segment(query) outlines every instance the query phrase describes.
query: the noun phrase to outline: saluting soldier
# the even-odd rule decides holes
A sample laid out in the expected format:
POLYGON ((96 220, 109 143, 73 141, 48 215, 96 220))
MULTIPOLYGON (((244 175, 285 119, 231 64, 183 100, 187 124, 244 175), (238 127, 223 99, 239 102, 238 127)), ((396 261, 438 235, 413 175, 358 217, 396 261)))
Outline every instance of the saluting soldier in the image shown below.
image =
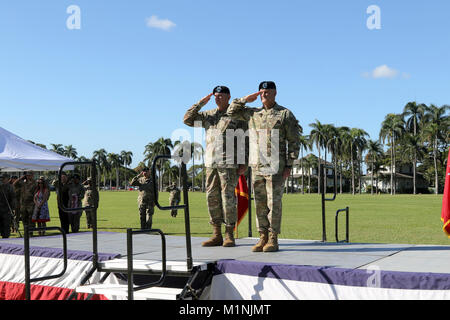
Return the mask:
MULTIPOLYGON (((174 183, 167 187, 167 191, 169 192, 169 200, 170 206, 177 206, 180 202, 181 198, 180 195, 180 191, 176 185, 175 183, 174 183)), ((177 211, 176 209, 172 209, 171 211, 171 215, 172 217, 176 217, 177 215, 177 211)))
POLYGON ((289 176, 294 160, 298 158, 300 148, 299 143, 299 138, 302 130, 296 118, 290 110, 277 104, 275 99, 277 92, 275 83, 271 81, 265 81, 259 84, 259 91, 255 93, 240 99, 234 99, 228 109, 227 114, 234 119, 248 121, 250 140, 249 166, 252 167, 252 181, 255 199, 257 222, 260 239, 256 245, 252 247, 252 252, 271 252, 279 250, 278 241, 278 236, 281 232, 282 200, 285 179, 289 176), (258 108, 245 107, 246 103, 254 102, 259 95, 261 97, 262 107, 258 108))
POLYGON ((34 195, 37 187, 37 183, 32 172, 28 171, 13 183, 14 188, 20 189, 20 212, 22 220, 23 225, 34 226, 32 222, 32 217, 34 206, 34 195))
POLYGON ((151 229, 155 203, 154 200, 154 183, 151 177, 151 172, 149 168, 145 167, 140 174, 136 176, 131 180, 130 185, 137 186, 139 191, 138 200, 138 206, 140 215, 140 219, 141 229, 151 229))
MULTIPOLYGON (((86 181, 83 182, 83 184, 85 191, 84 197, 82 202, 82 206, 84 207, 91 206, 96 207, 98 206, 99 198, 98 190, 93 185, 92 180, 89 176, 86 181)), ((88 209, 84 211, 86 212, 87 227, 88 229, 93 227, 94 217, 94 210, 92 209, 88 209)))
POLYGON ((202 246, 218 246, 231 247, 235 246, 235 241, 233 233, 234 227, 237 221, 237 204, 235 190, 239 176, 246 170, 245 159, 242 161, 238 161, 238 154, 245 153, 245 150, 238 151, 238 145, 235 143, 234 134, 239 128, 243 133, 247 130, 247 125, 245 121, 233 120, 227 113, 227 108, 229 107, 230 91, 228 87, 224 86, 218 86, 214 88, 212 93, 206 96, 188 110, 184 117, 184 123, 189 126, 198 126, 206 129, 206 159, 205 163, 206 171, 206 190, 207 204, 210 217, 210 223, 213 228, 213 234, 210 239, 202 243, 202 246), (211 110, 200 112, 201 108, 205 106, 213 95, 214 95, 217 108, 211 110), (225 224, 225 242, 223 239, 221 229, 222 224, 225 224), (233 141, 233 149, 227 149, 231 137, 233 141))

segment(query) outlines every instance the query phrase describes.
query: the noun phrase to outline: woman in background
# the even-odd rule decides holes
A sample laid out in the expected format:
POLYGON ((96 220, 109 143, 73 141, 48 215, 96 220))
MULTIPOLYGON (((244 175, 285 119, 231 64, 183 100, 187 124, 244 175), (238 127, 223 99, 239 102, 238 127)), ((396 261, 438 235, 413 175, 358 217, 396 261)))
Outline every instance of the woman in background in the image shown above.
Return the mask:
MULTIPOLYGON (((35 205, 32 217, 32 222, 37 224, 38 228, 42 227, 46 227, 46 223, 50 221, 50 218, 48 204, 48 200, 50 195, 50 191, 44 177, 40 177, 37 182, 38 186, 35 193, 34 197, 34 201, 35 205)), ((39 235, 45 235, 45 230, 41 230, 43 231, 39 231, 39 235)))

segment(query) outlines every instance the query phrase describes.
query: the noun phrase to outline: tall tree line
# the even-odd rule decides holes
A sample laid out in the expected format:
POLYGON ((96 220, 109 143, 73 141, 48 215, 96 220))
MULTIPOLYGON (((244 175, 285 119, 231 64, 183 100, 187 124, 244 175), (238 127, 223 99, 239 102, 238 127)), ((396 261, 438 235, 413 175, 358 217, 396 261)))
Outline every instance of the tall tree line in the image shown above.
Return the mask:
MULTIPOLYGON (((363 164, 366 164, 370 176, 371 194, 375 193, 381 173, 388 168, 391 195, 396 193, 397 177, 396 173, 402 164, 411 164, 413 171, 413 194, 417 193, 417 177, 419 171, 436 193, 442 192, 446 162, 450 140, 450 122, 448 112, 450 105, 437 106, 433 104, 428 105, 413 101, 406 104, 401 113, 388 113, 380 125, 378 137, 371 139, 368 133, 362 128, 353 128, 345 126, 338 127, 332 124, 324 124, 318 120, 308 125, 311 129, 309 134, 300 136, 300 166, 305 174, 301 174, 301 185, 311 186, 312 177, 309 168, 317 168, 317 191, 321 192, 321 179, 326 181, 319 169, 323 162, 331 163, 338 175, 338 192, 343 193, 343 180, 350 180, 350 194, 362 193, 362 188, 363 164), (304 154, 315 149, 319 157, 304 154)), ((99 176, 99 185, 113 187, 127 186, 128 180, 145 166, 150 167, 157 155, 180 153, 183 142, 162 137, 144 146, 144 160, 134 169, 130 168, 133 157, 133 152, 124 150, 119 153, 111 153, 102 148, 93 152, 92 157, 98 162, 99 176)), ((191 190, 205 190, 204 148, 200 143, 189 142, 191 165, 188 171, 191 190)), ((179 166, 172 162, 166 160, 157 162, 158 183, 160 190, 172 183, 180 184, 179 166)), ((50 150, 76 160, 86 160, 84 156, 79 157, 76 149, 73 145, 51 144, 50 150)), ((37 144, 45 149, 44 144, 37 144)))

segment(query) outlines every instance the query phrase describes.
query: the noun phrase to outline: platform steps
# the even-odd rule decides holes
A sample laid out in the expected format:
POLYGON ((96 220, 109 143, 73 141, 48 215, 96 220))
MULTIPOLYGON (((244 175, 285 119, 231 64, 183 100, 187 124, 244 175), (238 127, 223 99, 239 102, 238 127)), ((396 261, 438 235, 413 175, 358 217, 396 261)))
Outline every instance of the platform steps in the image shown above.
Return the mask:
MULTIPOLYGON (((133 300, 198 300, 200 297, 205 287, 209 285, 211 281, 214 267, 214 263, 198 262, 193 264, 192 270, 188 270, 186 261, 166 261, 166 275, 162 283, 157 286, 138 290, 133 290, 132 297, 133 300)), ((146 284, 155 282, 160 278, 162 271, 162 262, 157 260, 133 260, 133 287, 136 288, 146 284)), ((88 294, 87 299, 91 299, 93 295, 103 295, 111 299, 129 299, 129 287, 127 283, 123 284, 107 284, 100 282, 101 283, 80 286, 75 289, 75 293, 84 293, 88 294)), ((99 263, 100 270, 106 273, 103 280, 111 273, 126 281, 128 269, 127 260, 119 258, 99 263)))

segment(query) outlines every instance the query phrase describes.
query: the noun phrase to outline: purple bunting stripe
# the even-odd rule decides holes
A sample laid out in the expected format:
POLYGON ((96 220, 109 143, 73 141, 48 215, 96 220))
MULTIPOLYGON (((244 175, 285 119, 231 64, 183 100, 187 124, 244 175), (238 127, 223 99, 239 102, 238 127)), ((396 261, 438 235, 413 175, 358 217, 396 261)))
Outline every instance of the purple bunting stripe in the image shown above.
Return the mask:
POLYGON ((215 270, 215 275, 230 273, 265 278, 273 278, 283 280, 287 280, 322 283, 333 285, 337 285, 363 287, 369 287, 375 272, 379 272, 379 288, 405 289, 426 290, 450 290, 450 274, 434 273, 407 272, 387 271, 379 270, 351 269, 328 267, 308 266, 281 264, 276 264, 231 260, 218 260, 215 270))
MULTIPOLYGON (((39 247, 35 246, 31 247, 30 245, 30 255, 37 257, 56 258, 63 259, 63 250, 59 248, 39 247)), ((15 244, 7 243, 0 243, 0 254, 24 255, 24 246, 15 244)), ((87 261, 91 261, 93 256, 93 252, 83 251, 67 250, 67 258, 73 260, 87 261)), ((120 254, 106 253, 98 253, 98 261, 103 261, 110 260, 116 258, 120 256, 120 254)))

